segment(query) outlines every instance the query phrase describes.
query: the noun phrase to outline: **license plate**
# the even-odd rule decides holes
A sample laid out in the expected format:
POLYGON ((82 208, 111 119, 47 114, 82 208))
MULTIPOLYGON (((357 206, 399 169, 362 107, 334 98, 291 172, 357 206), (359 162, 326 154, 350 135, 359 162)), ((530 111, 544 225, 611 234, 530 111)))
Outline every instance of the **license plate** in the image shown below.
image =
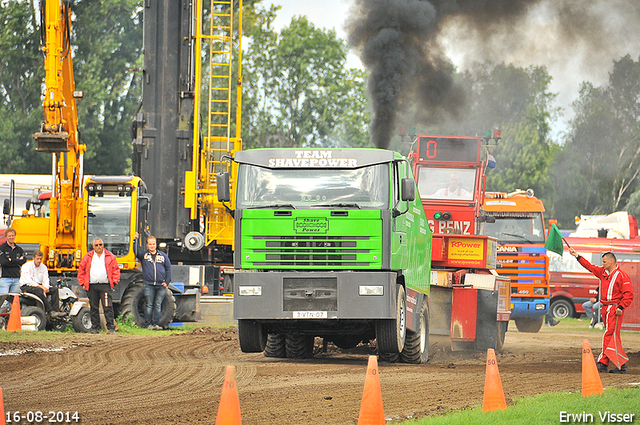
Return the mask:
POLYGON ((293 319, 325 319, 329 316, 327 316, 327 311, 294 311, 293 314, 293 319))

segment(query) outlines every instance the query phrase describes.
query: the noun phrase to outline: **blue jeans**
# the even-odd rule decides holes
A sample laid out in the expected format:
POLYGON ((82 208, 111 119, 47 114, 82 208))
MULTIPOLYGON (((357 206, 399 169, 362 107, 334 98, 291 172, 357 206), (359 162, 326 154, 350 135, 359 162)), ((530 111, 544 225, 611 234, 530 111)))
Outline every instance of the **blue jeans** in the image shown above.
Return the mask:
POLYGON ((595 317, 593 316, 595 316, 597 320, 595 321, 599 322, 599 312, 601 304, 599 301, 598 301, 594 303, 589 300, 582 304, 582 305, 587 316, 590 321, 595 317))
POLYGON ((160 321, 162 304, 166 294, 166 288, 162 285, 152 285, 144 284, 145 306, 145 327, 152 325, 159 325, 159 321, 160 321))
POLYGON ((20 293, 20 287, 19 278, 0 278, 0 294, 15 293, 20 293))

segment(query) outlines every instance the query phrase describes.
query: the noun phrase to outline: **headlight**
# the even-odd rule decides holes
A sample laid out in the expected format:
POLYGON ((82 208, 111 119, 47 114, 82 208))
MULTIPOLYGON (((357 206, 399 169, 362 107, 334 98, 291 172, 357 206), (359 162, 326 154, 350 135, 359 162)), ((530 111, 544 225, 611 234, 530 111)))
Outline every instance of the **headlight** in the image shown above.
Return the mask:
POLYGON ((535 287, 534 290, 534 295, 547 295, 547 288, 541 287, 535 287))
POLYGON ((544 310, 546 309, 546 305, 544 304, 536 304, 535 309, 538 310, 544 310))
POLYGON ((359 295, 362 296, 380 296, 384 295, 384 287, 382 286, 359 286, 359 295))
POLYGON ((238 294, 241 296, 261 296, 262 292, 262 287, 260 286, 239 286, 238 289, 238 294))

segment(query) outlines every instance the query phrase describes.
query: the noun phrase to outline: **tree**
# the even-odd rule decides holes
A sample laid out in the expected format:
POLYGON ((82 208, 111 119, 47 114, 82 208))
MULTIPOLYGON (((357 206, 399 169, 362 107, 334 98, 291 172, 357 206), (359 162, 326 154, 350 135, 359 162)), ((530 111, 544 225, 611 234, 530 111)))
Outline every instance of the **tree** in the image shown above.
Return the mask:
POLYGON ((74 59, 74 69, 77 89, 84 91, 85 96, 78 106, 82 142, 86 144, 85 168, 89 174, 123 174, 131 170, 131 144, 130 125, 141 95, 140 80, 134 74, 133 69, 141 66, 142 30, 142 10, 138 0, 117 0, 113 1, 83 0, 75 3, 74 11, 77 18, 73 25, 75 36, 73 42, 77 49, 77 53, 74 59))
POLYGON ((363 121, 367 118, 362 109, 366 101, 363 95, 363 72, 354 70, 350 71, 345 70, 346 56, 346 46, 333 32, 315 28, 305 17, 294 17, 289 25, 278 34, 270 28, 278 8, 272 8, 267 11, 260 11, 254 18, 259 24, 249 31, 251 41, 249 51, 245 56, 245 106, 244 111, 246 127, 243 136, 245 147, 340 146, 365 144, 363 134, 363 121))
MULTIPOLYGON (((564 212, 562 219, 568 222, 573 216, 581 214, 605 214, 619 210, 631 200, 637 201, 637 197, 631 197, 632 193, 638 189, 638 178, 640 171, 640 61, 633 61, 629 55, 614 62, 607 87, 595 87, 589 82, 582 83, 579 98, 574 104, 575 117, 571 123, 571 128, 564 147, 554 166, 554 175, 560 186, 558 199, 561 206, 559 210, 564 212), (566 175, 562 172, 569 167, 572 171, 570 182, 560 180, 566 175)), ((633 207, 633 201, 629 207, 633 207)))
POLYGON ((0 2, 0 114, 3 118, 0 124, 0 172, 12 174, 17 173, 49 173, 51 168, 51 157, 35 152, 35 142, 31 135, 39 130, 43 118, 41 94, 41 86, 44 76, 43 59, 40 47, 40 36, 35 11, 31 3, 27 1, 0 2))
MULTIPOLYGON (((82 143, 86 143, 85 169, 88 174, 123 174, 130 169, 131 138, 129 134, 129 126, 140 97, 140 90, 132 69, 141 63, 141 42, 142 38, 141 9, 138 0, 119 0, 106 2, 95 0, 78 0, 73 5, 71 40, 76 88, 84 92, 84 99, 78 103, 79 127, 82 143)), ((0 127, 0 171, 6 173, 49 173, 51 169, 51 155, 36 152, 32 134, 38 131, 43 118, 42 103, 42 85, 44 78, 44 67, 40 44, 40 24, 32 1, 0 2, 0 19, 2 23, 0 42, 0 111, 4 119, 0 127)))

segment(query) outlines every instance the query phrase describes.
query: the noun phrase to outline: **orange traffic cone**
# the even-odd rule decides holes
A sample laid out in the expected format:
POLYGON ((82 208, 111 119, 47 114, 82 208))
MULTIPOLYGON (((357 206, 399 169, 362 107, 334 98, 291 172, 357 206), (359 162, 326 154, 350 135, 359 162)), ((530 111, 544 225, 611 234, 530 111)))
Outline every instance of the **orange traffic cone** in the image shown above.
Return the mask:
POLYGON ((604 391, 602 384, 590 346, 589 341, 584 338, 582 346, 582 396, 584 397, 605 392, 604 391))
POLYGON ((483 401, 483 412, 499 410, 507 409, 506 402, 500 377, 494 350, 488 348, 487 354, 486 374, 483 401))
POLYGON ((22 330, 21 317, 19 296, 14 294, 10 314, 6 329, 8 331, 18 331, 22 330))
POLYGON ((6 425, 5 418, 5 414, 3 400, 3 394, 1 386, 0 388, 0 425, 6 425))
POLYGON ((217 414, 215 425, 241 425, 242 423, 237 386, 234 376, 235 366, 227 366, 226 373, 217 414))
POLYGON ((358 425, 385 425, 385 419, 382 400, 381 389, 377 359, 376 355, 370 355, 369 357, 364 389, 359 415, 358 420, 358 425))

